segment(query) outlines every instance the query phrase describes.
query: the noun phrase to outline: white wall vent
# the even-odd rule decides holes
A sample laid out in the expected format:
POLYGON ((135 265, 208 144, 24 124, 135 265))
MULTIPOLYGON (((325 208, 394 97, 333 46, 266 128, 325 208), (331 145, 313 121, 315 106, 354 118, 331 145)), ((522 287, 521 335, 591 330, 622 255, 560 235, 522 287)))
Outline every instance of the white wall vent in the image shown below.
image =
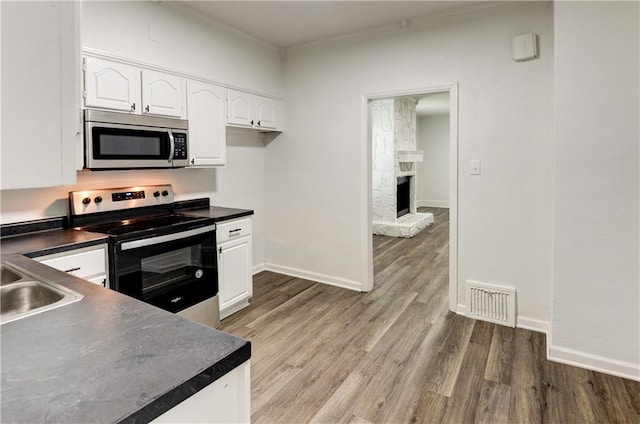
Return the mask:
POLYGON ((466 280, 465 282, 466 304, 466 316, 477 319, 487 321, 512 327, 516 327, 516 292, 515 288, 495 285, 466 280))

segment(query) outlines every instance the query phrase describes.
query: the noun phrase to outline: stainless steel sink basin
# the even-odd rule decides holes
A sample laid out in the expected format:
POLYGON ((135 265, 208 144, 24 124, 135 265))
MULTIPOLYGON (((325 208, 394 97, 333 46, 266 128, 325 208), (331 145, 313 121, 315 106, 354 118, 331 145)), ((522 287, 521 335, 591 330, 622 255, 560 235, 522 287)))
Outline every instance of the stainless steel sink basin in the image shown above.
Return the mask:
POLYGON ((21 279, 22 277, 18 274, 10 269, 3 266, 0 269, 0 284, 4 285, 5 284, 11 283, 21 279))
POLYGON ((81 300, 83 296, 54 282, 43 280, 30 275, 19 268, 2 263, 0 269, 0 324, 2 324, 60 307, 81 300))

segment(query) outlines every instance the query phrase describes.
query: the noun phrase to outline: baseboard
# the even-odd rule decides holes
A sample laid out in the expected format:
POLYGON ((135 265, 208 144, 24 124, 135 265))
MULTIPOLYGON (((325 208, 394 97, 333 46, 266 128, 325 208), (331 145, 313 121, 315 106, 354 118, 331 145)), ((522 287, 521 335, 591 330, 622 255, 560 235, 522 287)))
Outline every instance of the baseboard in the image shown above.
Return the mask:
MULTIPOLYGON (((518 316, 516 319, 516 327, 519 328, 542 333, 549 334, 549 322, 541 320, 522 316, 518 316)), ((466 305, 462 304, 457 304, 455 312, 460 315, 466 316, 466 305)))
POLYGON ((330 285, 348 289, 361 292, 362 291, 362 287, 361 283, 339 277, 322 274, 285 266, 267 263, 264 264, 264 269, 269 271, 317 282, 330 285))
POLYGON ((265 263, 260 263, 262 264, 255 265, 253 266, 252 271, 252 275, 255 275, 261 272, 266 270, 266 266, 265 263))
POLYGON ((548 349, 548 360, 587 369, 636 381, 640 381, 640 365, 616 360, 596 355, 589 354, 584 352, 568 348, 550 345, 548 349))
POLYGON ((417 203, 417 207, 429 207, 444 208, 448 208, 450 207, 450 203, 449 201, 441 200, 419 200, 415 203, 417 203))
POLYGON ((517 316, 516 327, 519 328, 542 333, 549 335, 549 322, 537 319, 521 316, 517 316))

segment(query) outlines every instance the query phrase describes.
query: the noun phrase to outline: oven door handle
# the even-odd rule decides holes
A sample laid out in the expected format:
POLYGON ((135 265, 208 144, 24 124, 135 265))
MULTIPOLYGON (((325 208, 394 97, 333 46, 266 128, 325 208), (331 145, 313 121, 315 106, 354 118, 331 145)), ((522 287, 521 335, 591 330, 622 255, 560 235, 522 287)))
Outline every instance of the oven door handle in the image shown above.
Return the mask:
POLYGON ((168 129, 168 134, 170 142, 170 155, 169 153, 168 163, 172 163, 174 157, 175 151, 175 139, 173 133, 171 129, 168 129))
POLYGON ((121 250, 128 250, 146 246, 154 245, 182 239, 210 232, 215 231, 216 225, 215 224, 195 229, 184 231, 177 233, 160 236, 144 239, 125 242, 121 244, 121 250))

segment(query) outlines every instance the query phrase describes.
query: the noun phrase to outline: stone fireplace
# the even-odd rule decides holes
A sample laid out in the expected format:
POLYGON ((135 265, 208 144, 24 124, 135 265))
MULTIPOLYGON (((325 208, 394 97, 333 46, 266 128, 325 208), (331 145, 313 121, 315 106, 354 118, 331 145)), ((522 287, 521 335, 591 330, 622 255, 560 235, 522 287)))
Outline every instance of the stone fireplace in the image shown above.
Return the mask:
POLYGON ((372 169, 373 191, 372 206, 374 234, 378 234, 399 237, 412 237, 427 226, 433 224, 433 213, 418 213, 416 206, 416 172, 415 159, 421 155, 416 155, 416 100, 409 98, 375 100, 371 103, 372 135, 372 169))

